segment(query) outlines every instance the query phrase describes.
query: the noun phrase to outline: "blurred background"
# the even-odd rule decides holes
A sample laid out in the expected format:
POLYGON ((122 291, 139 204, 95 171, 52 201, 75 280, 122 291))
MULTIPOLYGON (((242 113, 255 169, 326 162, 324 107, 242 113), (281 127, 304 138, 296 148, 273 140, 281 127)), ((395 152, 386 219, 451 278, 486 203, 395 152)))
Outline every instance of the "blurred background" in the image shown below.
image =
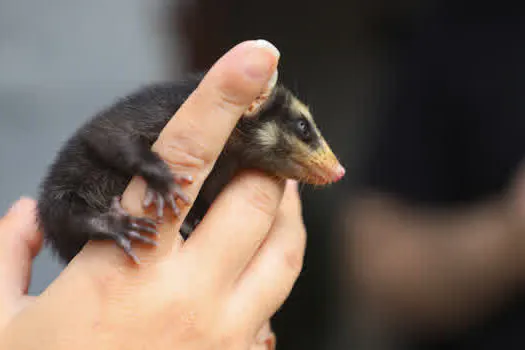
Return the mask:
MULTIPOLYGON (((145 83, 181 78, 187 73, 207 69, 219 56, 241 40, 263 38, 271 41, 281 50, 280 78, 310 105, 327 140, 348 170, 343 182, 322 190, 303 189, 304 215, 309 234, 304 269, 290 297, 273 321, 279 349, 525 349, 525 302, 523 284, 525 273, 525 173, 519 169, 525 150, 525 105, 523 97, 525 90, 525 7, 514 1, 430 0, 264 1, 148 0, 79 1, 71 0, 0 0, 0 210, 5 211, 20 195, 36 196, 40 179, 63 141, 92 114, 145 83)), ((63 269, 47 249, 36 258, 30 293, 39 294, 63 269)))

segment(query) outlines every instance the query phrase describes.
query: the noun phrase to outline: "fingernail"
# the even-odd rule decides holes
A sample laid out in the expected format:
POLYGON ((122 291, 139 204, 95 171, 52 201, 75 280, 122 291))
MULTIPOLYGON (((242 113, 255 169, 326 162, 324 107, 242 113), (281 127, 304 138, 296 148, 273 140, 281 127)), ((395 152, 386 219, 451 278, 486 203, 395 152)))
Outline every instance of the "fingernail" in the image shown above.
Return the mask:
POLYGON ((268 94, 272 91, 276 84, 278 79, 278 71, 277 67, 272 76, 268 82, 266 90, 267 95, 268 94))
MULTIPOLYGON (((273 54, 275 58, 279 59, 280 57, 280 52, 273 44, 268 41, 263 39, 259 39, 254 42, 254 45, 259 48, 263 48, 266 49, 273 54)), ((278 79, 278 69, 276 68, 268 82, 265 93, 269 93, 272 91, 276 84, 278 79)))
MULTIPOLYGON (((259 97, 257 97, 247 109, 243 115, 248 117, 256 115, 260 108, 268 99, 278 80, 278 71, 274 61, 269 60, 267 55, 261 55, 261 51, 257 52, 250 52, 246 58, 245 62, 247 62, 246 69, 246 74, 255 80, 266 80, 266 86, 259 97), (267 78, 270 73, 272 73, 270 79, 267 78)), ((265 40, 262 39, 258 40, 250 41, 252 47, 262 48, 274 56, 278 60, 280 56, 279 50, 272 44, 265 40)))
POLYGON ((271 43, 268 41, 263 39, 259 39, 254 42, 254 45, 259 48, 263 48, 269 50, 278 60, 280 57, 280 53, 278 49, 271 43))
MULTIPOLYGON (((256 80, 268 79, 268 76, 273 73, 274 75, 275 65, 275 60, 270 59, 270 58, 259 50, 251 50, 245 58, 244 61, 246 73, 249 76, 253 79, 256 80)), ((270 43, 264 40, 256 40, 249 43, 253 48, 262 49, 273 56, 278 59, 280 55, 278 50, 270 43)))

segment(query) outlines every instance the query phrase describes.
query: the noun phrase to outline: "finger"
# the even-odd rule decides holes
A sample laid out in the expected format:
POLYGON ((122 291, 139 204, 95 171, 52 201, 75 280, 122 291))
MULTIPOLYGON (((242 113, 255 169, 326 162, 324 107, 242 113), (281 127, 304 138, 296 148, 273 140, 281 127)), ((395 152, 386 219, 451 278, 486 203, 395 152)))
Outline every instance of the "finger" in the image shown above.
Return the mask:
POLYGON ((30 280, 32 259, 37 255, 42 245, 42 236, 37 228, 35 212, 36 206, 35 201, 27 198, 22 198, 13 205, 5 216, 0 221, 0 304, 6 307, 0 307, 0 310, 4 310, 9 309, 8 305, 12 305, 15 300, 27 292, 30 280))
MULTIPOLYGON (((183 190, 194 200, 203 182, 211 170, 228 137, 239 119, 255 98, 267 88, 276 69, 278 58, 278 51, 266 41, 249 41, 238 45, 222 56, 209 71, 195 90, 176 113, 174 117, 163 130, 153 148, 170 166, 175 173, 192 175, 194 182, 183 190)), ((178 234, 178 227, 189 210, 189 205, 182 209, 176 228, 165 225, 160 240, 160 247, 155 251, 172 250, 170 244, 164 244, 165 240, 173 243, 173 236, 178 234)), ((129 196, 125 193, 123 203, 130 212, 136 215, 143 215, 139 196, 129 196)), ((144 185, 139 179, 134 179, 126 192, 143 193, 144 185)))
POLYGON ((240 118, 254 100, 267 89, 269 83, 275 83, 271 78, 276 70, 279 54, 276 48, 268 42, 260 40, 241 43, 227 53, 211 68, 197 88, 188 98, 162 132, 158 140, 153 147, 164 159, 178 170, 185 168, 178 173, 188 174, 188 170, 196 172, 194 177, 202 181, 210 170, 219 154, 222 150, 227 139, 240 118))
POLYGON ((273 221, 283 194, 283 183, 257 172, 247 172, 235 178, 218 197, 200 224, 187 241, 183 249, 190 258, 194 264, 198 264, 204 271, 208 271, 207 277, 213 283, 231 285, 243 271, 267 235, 273 221))
POLYGON ((235 314, 250 318, 246 322, 260 322, 271 317, 288 297, 302 268, 306 243, 306 231, 302 220, 300 200, 296 185, 288 181, 285 194, 273 225, 265 242, 239 279, 231 299, 232 310, 235 314))

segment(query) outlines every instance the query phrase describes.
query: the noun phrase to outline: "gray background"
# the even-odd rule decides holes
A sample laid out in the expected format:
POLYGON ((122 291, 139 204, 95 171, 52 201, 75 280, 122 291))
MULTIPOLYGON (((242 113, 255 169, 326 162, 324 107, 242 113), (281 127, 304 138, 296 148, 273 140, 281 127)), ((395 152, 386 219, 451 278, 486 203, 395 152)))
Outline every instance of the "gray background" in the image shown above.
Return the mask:
MULTIPOLYGON (((36 197, 39 182, 62 142, 84 121, 102 107, 112 102, 117 96, 125 94, 144 83, 172 78, 181 72, 184 66, 184 54, 180 48, 178 67, 167 67, 164 59, 167 33, 162 31, 161 18, 165 4, 163 0, 93 0, 89 1, 73 0, 0 0, 0 165, 0 211, 4 212, 21 195, 36 197)), ((60 271, 61 267, 46 249, 36 259, 30 293, 38 293, 48 285, 60 271)))

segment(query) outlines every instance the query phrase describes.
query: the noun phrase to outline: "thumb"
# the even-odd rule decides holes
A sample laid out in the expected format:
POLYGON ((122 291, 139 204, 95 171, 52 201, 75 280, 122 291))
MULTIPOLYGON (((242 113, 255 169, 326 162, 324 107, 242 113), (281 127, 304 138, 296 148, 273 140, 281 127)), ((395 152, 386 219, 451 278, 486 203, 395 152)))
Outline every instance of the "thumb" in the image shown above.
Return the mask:
MULTIPOLYGON (((4 217, 0 219, 0 305, 7 306, 5 303, 11 303, 19 297, 26 293, 29 285, 32 259, 36 256, 42 245, 42 234, 38 232, 35 213, 36 209, 36 204, 34 200, 27 198, 20 198, 9 210, 4 217)), ((10 308, 0 307, 0 310, 5 310, 10 308)))

